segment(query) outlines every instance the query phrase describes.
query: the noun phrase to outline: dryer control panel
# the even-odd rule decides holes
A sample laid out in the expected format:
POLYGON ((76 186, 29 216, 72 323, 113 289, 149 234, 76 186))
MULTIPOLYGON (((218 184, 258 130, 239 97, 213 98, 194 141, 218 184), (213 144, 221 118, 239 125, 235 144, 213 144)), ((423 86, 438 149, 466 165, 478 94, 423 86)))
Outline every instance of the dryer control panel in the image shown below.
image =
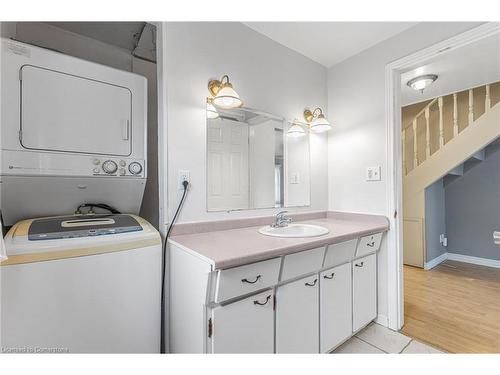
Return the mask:
POLYGON ((92 171, 93 175, 124 176, 137 176, 142 177, 144 169, 142 161, 122 159, 102 158, 93 158, 91 161, 92 167, 92 171))

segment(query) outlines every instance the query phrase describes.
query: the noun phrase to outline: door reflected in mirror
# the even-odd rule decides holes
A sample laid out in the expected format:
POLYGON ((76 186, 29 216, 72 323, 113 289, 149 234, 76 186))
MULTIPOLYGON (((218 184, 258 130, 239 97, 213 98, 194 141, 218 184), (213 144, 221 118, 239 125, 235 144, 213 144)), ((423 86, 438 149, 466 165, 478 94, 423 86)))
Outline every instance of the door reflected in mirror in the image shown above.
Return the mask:
POLYGON ((282 117, 250 109, 240 108, 228 110, 219 110, 219 117, 215 119, 207 119, 207 211, 226 211, 265 208, 300 206, 308 206, 310 202, 310 154, 308 134, 298 138, 285 137, 290 125, 282 117))

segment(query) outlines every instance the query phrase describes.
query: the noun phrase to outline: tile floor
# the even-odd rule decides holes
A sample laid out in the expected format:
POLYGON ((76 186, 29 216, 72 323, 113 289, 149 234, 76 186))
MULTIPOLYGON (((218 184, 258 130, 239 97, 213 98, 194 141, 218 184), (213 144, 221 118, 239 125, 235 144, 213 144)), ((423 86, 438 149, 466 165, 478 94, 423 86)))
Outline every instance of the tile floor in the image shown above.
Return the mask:
POLYGON ((421 354, 444 353, 439 350, 413 339, 398 332, 393 331, 376 323, 372 323, 349 340, 332 352, 335 354, 381 354, 388 353, 395 354, 399 353, 404 354, 421 354))

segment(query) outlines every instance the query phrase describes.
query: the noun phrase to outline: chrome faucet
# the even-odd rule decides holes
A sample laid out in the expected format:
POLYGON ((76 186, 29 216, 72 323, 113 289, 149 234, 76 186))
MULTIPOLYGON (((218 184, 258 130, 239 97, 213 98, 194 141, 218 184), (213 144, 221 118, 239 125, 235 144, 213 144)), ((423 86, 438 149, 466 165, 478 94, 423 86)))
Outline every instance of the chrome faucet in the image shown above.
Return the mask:
POLYGON ((288 226, 288 224, 292 222, 292 219, 286 215, 289 212, 287 211, 282 211, 276 214, 276 220, 274 224, 271 224, 271 227, 275 228, 279 228, 288 226))

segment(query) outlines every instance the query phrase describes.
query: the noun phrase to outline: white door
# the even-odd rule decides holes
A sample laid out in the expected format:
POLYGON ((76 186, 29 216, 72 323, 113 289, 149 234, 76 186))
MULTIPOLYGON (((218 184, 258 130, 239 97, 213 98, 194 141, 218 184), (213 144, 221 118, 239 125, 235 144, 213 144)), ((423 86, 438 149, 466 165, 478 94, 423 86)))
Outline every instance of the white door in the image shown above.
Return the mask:
POLYGON ((352 335, 352 294, 351 271, 351 264, 347 263, 325 271, 320 274, 320 327, 321 337, 320 348, 322 353, 328 352, 344 341, 352 335))
POLYGON ((208 140, 208 156, 207 154, 208 170, 207 180, 208 186, 208 211, 214 211, 237 209, 245 209, 249 207, 249 175, 248 170, 249 166, 248 155, 248 124, 241 122, 219 118, 217 119, 208 121, 208 132, 207 136, 208 140))
POLYGON ((24 147, 30 149, 128 156, 131 152, 131 136, 132 92, 127 88, 34 66, 26 65, 21 68, 21 142, 24 147))
POLYGON ((276 353, 319 353, 319 286, 318 275, 313 275, 278 287, 276 297, 276 353))
POLYGON ((261 293, 227 305, 215 307, 212 311, 211 316, 212 353, 274 353, 274 294, 272 289, 261 293))
POLYGON ((376 253, 362 258, 352 261, 353 303, 353 332, 357 331, 365 326, 377 317, 377 298, 376 253))

